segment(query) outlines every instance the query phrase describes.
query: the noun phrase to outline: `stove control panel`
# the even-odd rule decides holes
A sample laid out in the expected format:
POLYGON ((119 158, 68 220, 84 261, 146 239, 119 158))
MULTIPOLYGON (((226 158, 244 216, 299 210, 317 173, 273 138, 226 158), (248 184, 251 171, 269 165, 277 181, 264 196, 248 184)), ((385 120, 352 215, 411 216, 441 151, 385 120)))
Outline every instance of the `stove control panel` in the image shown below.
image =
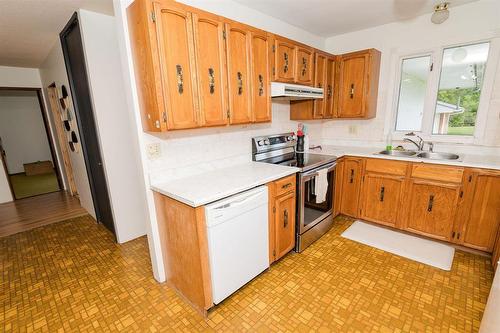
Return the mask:
POLYGON ((281 149, 285 149, 289 150, 294 148, 295 144, 295 133, 283 133, 283 134, 264 136, 252 138, 252 151, 254 155, 259 153, 263 153, 277 150, 281 149))

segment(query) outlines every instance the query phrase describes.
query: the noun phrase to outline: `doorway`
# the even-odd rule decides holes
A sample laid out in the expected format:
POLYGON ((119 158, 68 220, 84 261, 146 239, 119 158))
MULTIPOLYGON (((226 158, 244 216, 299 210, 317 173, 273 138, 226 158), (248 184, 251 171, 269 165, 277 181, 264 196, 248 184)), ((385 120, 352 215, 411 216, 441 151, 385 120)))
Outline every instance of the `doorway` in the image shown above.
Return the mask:
POLYGON ((96 215, 98 222, 102 224, 115 235, 114 219, 112 212, 106 177, 105 175, 97 129, 95 121, 85 56, 79 22, 77 13, 74 14, 69 21, 60 34, 60 37, 66 69, 68 76, 73 103, 81 141, 81 145, 86 167, 96 215))
POLYGON ((13 199, 18 200, 49 193, 60 191, 63 187, 61 173, 59 169, 57 158, 42 97, 42 92, 40 88, 0 87, 0 153, 2 161, 1 165, 5 172, 13 199))

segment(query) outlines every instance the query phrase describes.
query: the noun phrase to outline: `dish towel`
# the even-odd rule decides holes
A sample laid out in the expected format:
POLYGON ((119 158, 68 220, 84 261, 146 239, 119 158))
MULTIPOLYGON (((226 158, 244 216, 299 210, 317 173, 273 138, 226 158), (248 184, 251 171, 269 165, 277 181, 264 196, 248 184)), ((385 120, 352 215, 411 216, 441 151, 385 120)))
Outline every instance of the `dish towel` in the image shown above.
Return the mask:
POLYGON ((318 174, 315 178, 315 185, 316 203, 321 203, 325 201, 328 188, 328 169, 324 168, 326 169, 319 169, 318 174))

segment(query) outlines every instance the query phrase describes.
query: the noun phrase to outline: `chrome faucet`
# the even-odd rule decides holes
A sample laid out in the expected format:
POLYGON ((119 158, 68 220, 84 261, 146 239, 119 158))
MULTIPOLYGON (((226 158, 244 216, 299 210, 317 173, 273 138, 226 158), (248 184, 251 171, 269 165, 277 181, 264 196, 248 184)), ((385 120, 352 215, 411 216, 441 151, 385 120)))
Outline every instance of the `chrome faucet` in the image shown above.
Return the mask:
POLYGON ((406 141, 412 143, 416 146, 418 151, 422 151, 425 143, 423 139, 419 136, 412 132, 405 134, 407 136, 415 136, 419 139, 418 142, 418 143, 415 141, 409 138, 404 138, 403 141, 406 141))

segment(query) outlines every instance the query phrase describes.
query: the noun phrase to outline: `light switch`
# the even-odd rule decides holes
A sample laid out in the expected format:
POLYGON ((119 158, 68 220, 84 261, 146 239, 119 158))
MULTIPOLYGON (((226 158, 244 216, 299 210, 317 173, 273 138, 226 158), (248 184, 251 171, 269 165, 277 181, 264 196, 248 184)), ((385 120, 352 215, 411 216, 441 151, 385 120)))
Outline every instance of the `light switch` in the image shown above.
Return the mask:
POLYGON ((151 160, 161 157, 161 144, 159 143, 151 143, 146 145, 146 152, 148 159, 152 159, 151 160))

